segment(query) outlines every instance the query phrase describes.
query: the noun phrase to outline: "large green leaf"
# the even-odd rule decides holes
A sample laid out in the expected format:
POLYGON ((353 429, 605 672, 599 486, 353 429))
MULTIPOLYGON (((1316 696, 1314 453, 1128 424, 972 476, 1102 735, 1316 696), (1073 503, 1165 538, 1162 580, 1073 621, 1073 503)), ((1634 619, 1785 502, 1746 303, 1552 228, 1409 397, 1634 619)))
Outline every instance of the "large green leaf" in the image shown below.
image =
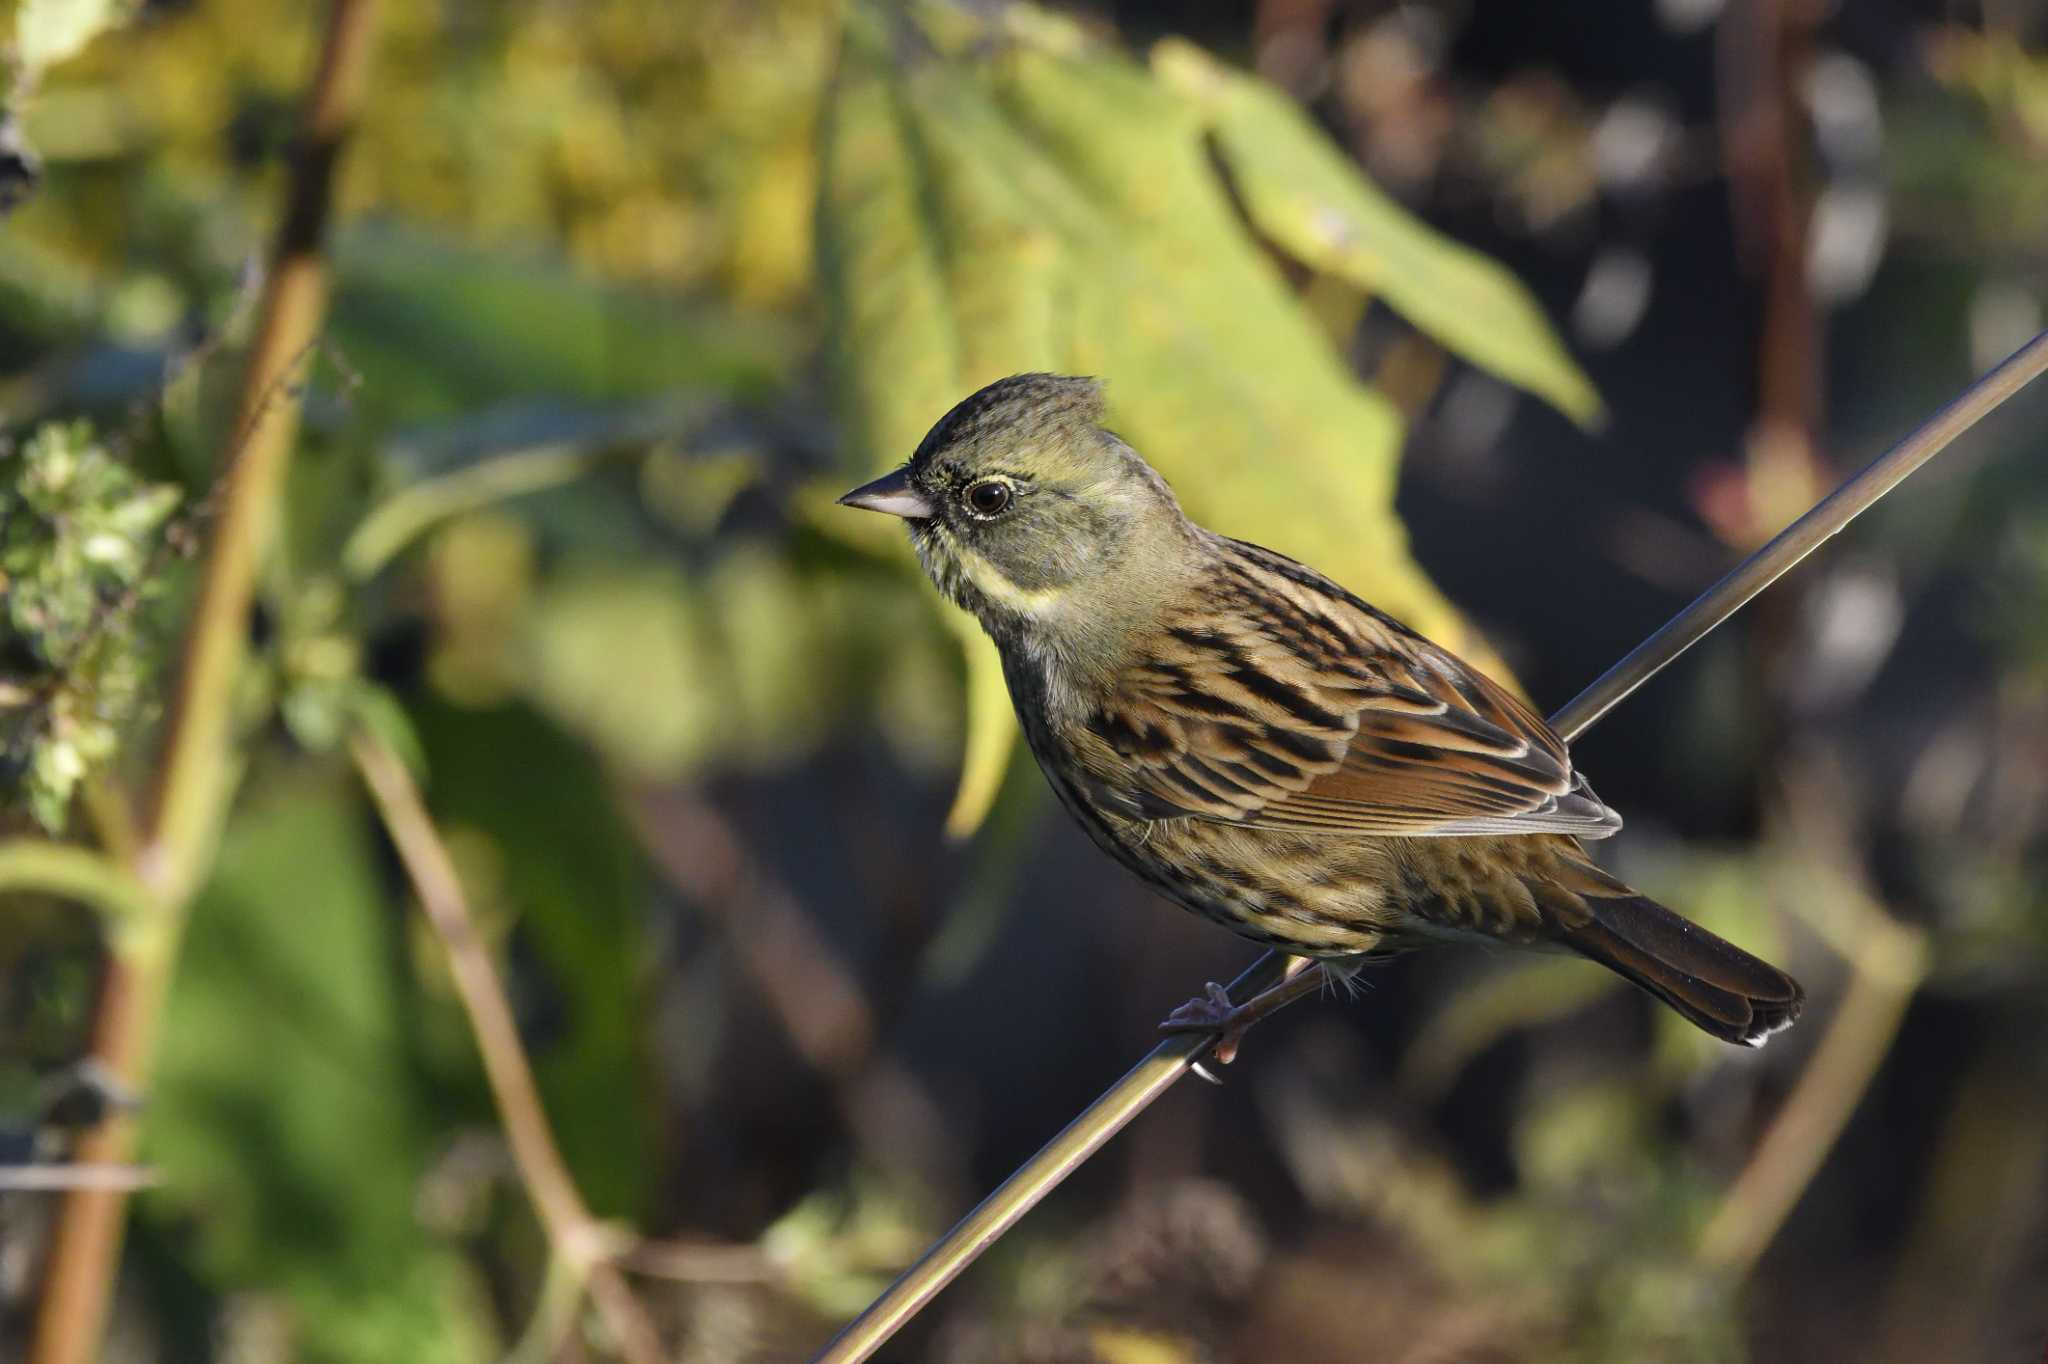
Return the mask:
POLYGON ((189 1223, 204 1273, 218 1290, 276 1293, 289 1303, 299 1359, 379 1363, 478 1359, 459 1256, 421 1225, 414 1211, 435 1144, 428 1117, 434 1109, 404 1031, 402 917, 379 884, 362 810, 341 780, 308 776, 268 793, 229 828, 212 882, 198 902, 164 1022, 162 1058, 146 1112, 145 1149, 166 1182, 147 1199, 150 1214, 189 1223))
POLYGON ((672 780, 735 764, 755 771, 791 763, 823 739, 841 709, 902 667, 929 660, 936 635, 897 578, 844 571, 845 565, 794 564, 761 542, 738 539, 695 573, 673 565, 611 564, 587 556, 569 559, 536 595, 523 631, 500 664, 520 691, 570 730, 589 740, 620 774, 647 780, 672 780))
POLYGON ((1350 280, 1387 303, 1459 356, 1542 397, 1581 424, 1601 419, 1602 405, 1591 383, 1566 351, 1530 293, 1500 264, 1429 229, 1368 180, 1292 100, 1266 82, 1234 73, 1184 40, 1168 39, 1153 48, 1152 65, 1166 84, 1192 98, 1213 130, 1250 217, 1262 233, 1305 263, 1350 280))
MULTIPOLYGON (((1032 368, 1097 374, 1106 381, 1111 423, 1166 474, 1198 520, 1313 562, 1398 616, 1458 648, 1486 655, 1413 561, 1392 506, 1402 425, 1391 404, 1355 379, 1242 219, 1208 157, 1204 111, 1121 55, 1091 44, 1062 22, 1019 6, 990 31, 954 10, 933 11, 924 24, 873 5, 854 5, 825 126, 818 239, 840 406, 864 472, 900 462, 945 409, 987 381, 1032 368)), ((972 829, 997 791, 1014 730, 993 651, 963 624, 968 666, 969 752, 950 827, 972 829)), ((818 515, 848 538, 883 545, 886 528, 823 509, 818 515)))
MULTIPOLYGON (((856 427, 871 464, 891 463, 907 455, 931 420, 965 392, 1014 371, 1054 367, 1059 357, 1050 337, 1059 246, 1046 229, 1009 209, 996 168, 929 128, 907 102, 875 28, 858 18, 851 29, 826 128, 819 268, 833 312, 842 405, 856 427)), ((961 632, 967 663, 967 738, 963 780, 947 825, 958 834, 970 831, 985 817, 1014 744, 1015 728, 995 651, 970 628, 961 632)))
POLYGON ((910 141, 913 128, 879 34, 855 10, 823 127, 818 248, 821 281, 831 314, 830 338, 841 413, 870 465, 905 457, 923 430, 924 414, 955 396, 959 366, 956 321, 946 291, 938 241, 925 212, 925 181, 910 141))
POLYGON ((362 380, 351 400, 383 419, 413 422, 458 416, 484 406, 540 397, 617 400, 705 387, 731 392, 763 391, 771 386, 788 356, 788 339, 774 320, 607 285, 552 261, 470 249, 417 232, 367 226, 340 234, 335 250, 338 279, 328 336, 333 354, 362 380))

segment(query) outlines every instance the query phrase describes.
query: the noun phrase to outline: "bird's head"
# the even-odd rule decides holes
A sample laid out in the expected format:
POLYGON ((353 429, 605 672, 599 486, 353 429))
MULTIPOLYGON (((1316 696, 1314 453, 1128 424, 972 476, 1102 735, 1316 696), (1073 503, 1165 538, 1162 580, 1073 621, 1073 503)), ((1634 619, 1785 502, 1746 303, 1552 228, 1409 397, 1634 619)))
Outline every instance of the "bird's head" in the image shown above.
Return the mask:
POLYGON ((946 595, 976 616, 999 641, 1020 630, 1059 634, 1113 621, 1147 598, 1183 559, 1191 530, 1167 484, 1127 444, 1101 427, 1102 392, 1092 379, 1026 373, 1001 380, 962 400, 933 427, 905 466, 840 498, 842 504, 904 517, 925 570, 946 595))

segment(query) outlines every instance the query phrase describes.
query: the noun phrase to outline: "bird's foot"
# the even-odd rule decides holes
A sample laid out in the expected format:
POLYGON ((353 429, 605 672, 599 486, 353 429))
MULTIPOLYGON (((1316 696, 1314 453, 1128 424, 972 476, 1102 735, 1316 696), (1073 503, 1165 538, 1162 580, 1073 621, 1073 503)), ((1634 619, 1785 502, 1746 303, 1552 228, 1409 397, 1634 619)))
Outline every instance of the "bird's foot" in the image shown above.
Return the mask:
POLYGON ((1207 1033, 1217 1038, 1211 1055, 1220 1063, 1227 1064, 1233 1060, 1244 1035, 1256 1022, 1299 998, 1319 990, 1328 977, 1328 965, 1290 964, 1286 977, 1240 1004, 1234 1004, 1225 988, 1211 981, 1206 985, 1204 995, 1181 1005, 1160 1027, 1168 1033, 1207 1033))
POLYGON ((1217 1040, 1211 1054, 1219 1064, 1228 1064, 1234 1059, 1244 1034, 1259 1016, 1233 1003, 1224 987, 1213 981, 1206 984, 1204 994, 1189 1000, 1174 1010, 1160 1026, 1162 1032, 1177 1034, 1197 1033, 1214 1035, 1217 1040))

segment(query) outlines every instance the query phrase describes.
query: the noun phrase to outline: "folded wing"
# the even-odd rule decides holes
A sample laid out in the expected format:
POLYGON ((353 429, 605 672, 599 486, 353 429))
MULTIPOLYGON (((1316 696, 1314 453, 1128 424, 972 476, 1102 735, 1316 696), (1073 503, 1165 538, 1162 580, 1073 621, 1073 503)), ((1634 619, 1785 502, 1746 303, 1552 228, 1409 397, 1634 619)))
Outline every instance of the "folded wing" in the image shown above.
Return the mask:
POLYGON ((1125 670, 1115 696, 1090 728, 1116 754, 1116 781, 1133 810, 1152 819, 1189 816, 1305 832, 1419 836, 1563 833, 1594 839, 1614 833, 1622 823, 1573 769, 1565 745, 1529 707, 1491 680, 1297 563, 1253 546, 1240 546, 1199 613, 1169 623, 1153 650, 1125 670))

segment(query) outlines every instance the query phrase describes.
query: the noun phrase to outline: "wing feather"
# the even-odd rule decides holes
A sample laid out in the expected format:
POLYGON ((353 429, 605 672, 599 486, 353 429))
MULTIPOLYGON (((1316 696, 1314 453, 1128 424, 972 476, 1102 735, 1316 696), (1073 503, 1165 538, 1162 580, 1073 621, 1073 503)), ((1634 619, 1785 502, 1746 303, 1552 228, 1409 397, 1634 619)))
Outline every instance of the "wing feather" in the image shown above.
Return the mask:
POLYGON ((1566 833, 1595 839, 1616 832, 1621 822, 1572 767, 1566 746, 1533 710, 1507 690, 1302 565, 1254 546, 1223 541, 1227 551, 1212 593, 1184 619, 1169 620, 1153 655, 1124 670, 1113 695, 1089 728, 1114 759, 1097 765, 1099 777, 1133 810, 1151 818, 1194 817, 1305 832, 1422 836, 1566 833))

